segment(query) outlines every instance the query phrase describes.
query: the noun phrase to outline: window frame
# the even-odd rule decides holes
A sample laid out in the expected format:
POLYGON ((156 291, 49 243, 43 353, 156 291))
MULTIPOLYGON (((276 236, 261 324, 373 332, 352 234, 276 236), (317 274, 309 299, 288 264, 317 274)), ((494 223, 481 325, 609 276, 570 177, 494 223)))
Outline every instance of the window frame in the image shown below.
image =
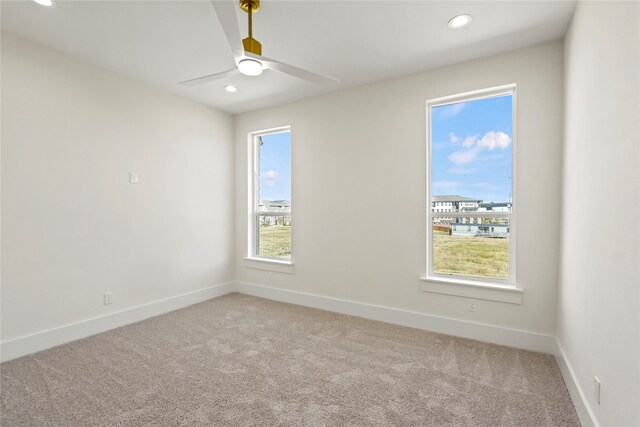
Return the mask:
POLYGON ((247 137, 248 155, 247 171, 248 175, 247 230, 247 254, 245 258, 246 266, 251 268, 269 270, 284 273, 292 273, 294 248, 293 247, 293 194, 291 196, 289 211, 277 212, 260 212, 259 187, 259 138, 270 135, 285 133, 289 133, 291 138, 290 147, 290 162, 289 167, 291 179, 291 192, 293 193, 293 180, 292 174, 293 168, 292 156, 293 152, 293 140, 290 125, 249 132, 247 137), (290 255, 286 257, 276 257, 257 254, 257 241, 256 237, 258 220, 260 216, 289 216, 291 230, 290 255))
POLYGON ((522 288, 518 287, 516 279, 516 270, 517 258, 516 254, 517 240, 516 234, 517 184, 516 162, 517 140, 517 90, 516 83, 463 93, 426 100, 427 136, 426 169, 426 275, 421 278, 428 283, 422 286, 423 290, 433 292, 515 303, 521 303, 521 296, 522 288), (512 95, 512 121, 511 208, 511 212, 448 212, 444 213, 432 212, 432 172, 431 161, 432 139, 432 112, 435 107, 496 97, 512 95), (490 218, 494 219, 505 218, 509 219, 509 276, 507 280, 469 276, 435 273, 433 263, 433 219, 442 217, 453 218, 490 218), (489 291, 486 295, 477 291, 485 289, 489 291), (467 289, 461 288, 457 285, 476 289, 467 289))

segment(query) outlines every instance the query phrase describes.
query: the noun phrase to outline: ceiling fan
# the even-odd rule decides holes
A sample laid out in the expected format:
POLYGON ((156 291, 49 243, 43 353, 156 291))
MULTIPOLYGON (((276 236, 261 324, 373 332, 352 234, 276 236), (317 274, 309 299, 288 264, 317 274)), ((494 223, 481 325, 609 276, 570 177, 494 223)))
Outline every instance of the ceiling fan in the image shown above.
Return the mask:
POLYGON ((261 74, 264 69, 269 69, 320 85, 328 85, 340 81, 334 78, 315 73, 275 60, 262 56, 262 47, 260 42, 253 37, 252 28, 252 15, 260 9, 260 0, 239 0, 240 8, 248 14, 248 38, 241 39, 240 32, 236 16, 235 1, 221 1, 211 0, 234 57, 237 67, 222 72, 208 75, 180 82, 185 85, 192 86, 201 84, 231 76, 239 72, 248 76, 256 76, 261 74))

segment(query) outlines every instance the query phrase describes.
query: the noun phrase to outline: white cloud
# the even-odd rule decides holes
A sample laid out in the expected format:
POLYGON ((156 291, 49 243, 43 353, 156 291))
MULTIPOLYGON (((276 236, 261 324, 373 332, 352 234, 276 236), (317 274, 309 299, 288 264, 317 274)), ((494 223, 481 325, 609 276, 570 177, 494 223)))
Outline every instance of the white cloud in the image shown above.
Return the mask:
POLYGON ((450 181, 435 181, 431 183, 434 188, 453 188, 463 186, 464 184, 460 182, 450 181))
POLYGON ((457 144, 460 140, 461 139, 452 132, 451 132, 448 134, 450 142, 453 144, 457 144))
POLYGON ((457 151, 449 155, 448 157, 450 161, 457 165, 463 165, 472 162, 476 160, 480 151, 479 147, 476 146, 469 149, 457 151))
POLYGON ((493 150, 497 148, 502 149, 507 148, 511 142, 510 136, 503 132, 498 131, 498 132, 491 131, 487 133, 479 140, 477 136, 469 136, 462 142, 462 146, 466 148, 455 152, 448 156, 449 160, 458 166, 467 164, 476 160, 483 149, 493 150))
POLYGON ((456 116, 458 114, 463 110, 467 103, 461 103, 452 104, 444 106, 437 107, 438 115, 439 119, 442 119, 456 116))
POLYGON ((465 147, 469 147, 473 146, 476 142, 477 140, 477 136, 469 136, 463 141, 462 145, 465 147))
POLYGON ((261 174, 261 178, 265 185, 269 187, 270 188, 275 188, 277 184, 277 181, 281 178, 277 171, 271 170, 269 170, 261 174))
POLYGON ((510 136, 502 132, 497 132, 491 131, 484 135, 482 139, 477 142, 478 146, 492 150, 496 148, 500 148, 503 149, 509 146, 511 142, 510 136))

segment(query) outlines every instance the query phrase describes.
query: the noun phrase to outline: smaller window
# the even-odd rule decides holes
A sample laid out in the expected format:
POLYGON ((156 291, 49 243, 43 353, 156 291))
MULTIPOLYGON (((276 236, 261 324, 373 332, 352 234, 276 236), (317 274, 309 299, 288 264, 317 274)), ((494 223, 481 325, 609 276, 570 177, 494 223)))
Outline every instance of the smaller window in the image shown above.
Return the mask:
POLYGON ((250 184, 250 207, 251 215, 248 226, 248 257, 268 260, 290 262, 292 251, 291 229, 292 224, 291 171, 291 138, 290 127, 254 133, 249 135, 250 152, 253 154, 250 184))

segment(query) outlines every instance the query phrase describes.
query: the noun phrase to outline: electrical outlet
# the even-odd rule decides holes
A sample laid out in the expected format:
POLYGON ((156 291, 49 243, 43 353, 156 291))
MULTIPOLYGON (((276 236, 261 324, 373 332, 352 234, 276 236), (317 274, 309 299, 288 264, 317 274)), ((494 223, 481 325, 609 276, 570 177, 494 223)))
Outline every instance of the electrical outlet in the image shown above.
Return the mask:
POLYGON ((113 303, 113 293, 105 293, 104 296, 104 305, 109 305, 113 303))
POLYGON ((476 312, 477 310, 477 309, 476 305, 477 301, 473 299, 468 299, 468 311, 472 312, 476 312))
POLYGON ((129 176, 130 182, 131 183, 138 183, 138 174, 133 172, 130 172, 129 176))
POLYGON ((597 403, 599 406, 601 399, 600 400, 601 395, 601 384, 599 380, 595 375, 594 377, 594 396, 597 403))

